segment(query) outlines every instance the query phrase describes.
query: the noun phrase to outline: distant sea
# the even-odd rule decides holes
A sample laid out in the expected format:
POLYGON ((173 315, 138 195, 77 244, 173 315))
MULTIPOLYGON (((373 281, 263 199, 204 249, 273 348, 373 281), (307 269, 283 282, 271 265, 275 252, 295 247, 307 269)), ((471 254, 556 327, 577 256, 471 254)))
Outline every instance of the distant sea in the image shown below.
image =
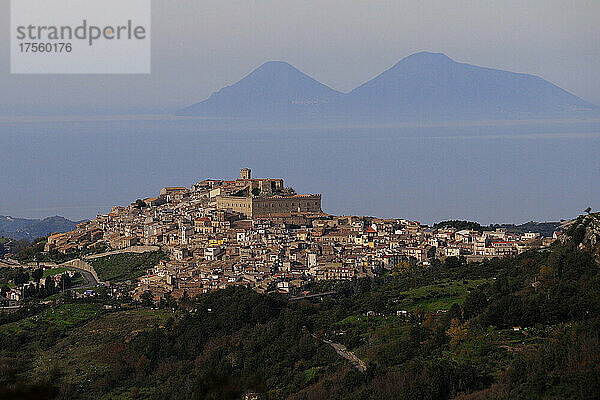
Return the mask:
POLYGON ((76 220, 107 212, 112 205, 126 205, 139 198, 157 195, 162 186, 187 186, 205 178, 237 178, 241 167, 250 167, 254 177, 280 177, 299 192, 323 193, 323 211, 340 215, 367 215, 413 219, 426 223, 455 218, 473 220, 483 223, 519 223, 529 221, 552 221, 575 216, 587 207, 600 209, 600 120, 574 121, 505 121, 434 124, 349 125, 339 121, 326 124, 312 123, 282 125, 161 116, 122 116, 118 117, 28 118, 0 118, 0 214, 32 218, 59 215, 76 220))

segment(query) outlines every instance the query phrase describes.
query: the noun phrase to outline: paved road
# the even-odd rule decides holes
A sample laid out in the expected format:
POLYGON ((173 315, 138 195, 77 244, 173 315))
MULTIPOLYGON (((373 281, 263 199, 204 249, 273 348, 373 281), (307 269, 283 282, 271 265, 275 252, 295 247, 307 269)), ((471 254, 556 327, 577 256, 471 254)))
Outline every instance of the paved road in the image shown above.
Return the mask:
POLYGON ((78 268, 62 264, 58 265, 56 263, 50 262, 37 263, 21 264, 17 262, 16 264, 11 262, 10 266, 15 267, 19 266, 26 267, 32 267, 34 268, 41 265, 64 268, 72 270, 78 272, 80 272, 84 279, 85 283, 84 285, 70 288, 72 289, 76 289, 96 287, 99 282, 94 278, 93 274, 88 271, 78 268))
POLYGON ((70 288, 73 289, 78 289, 96 287, 98 283, 98 281, 94 278, 93 274, 88 271, 81 269, 73 267, 67 266, 62 266, 62 267, 79 272, 83 276, 85 283, 84 285, 70 288))

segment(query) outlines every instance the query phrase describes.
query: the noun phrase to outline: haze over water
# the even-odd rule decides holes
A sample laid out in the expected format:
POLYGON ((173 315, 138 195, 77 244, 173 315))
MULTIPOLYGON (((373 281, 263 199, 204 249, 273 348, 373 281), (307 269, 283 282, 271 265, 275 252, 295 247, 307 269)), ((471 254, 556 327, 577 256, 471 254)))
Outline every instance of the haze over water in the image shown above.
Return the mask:
POLYGON ((298 192, 322 193, 324 212, 341 215, 370 215, 382 217, 402 217, 428 223, 454 218, 475 220, 481 223, 519 223, 531 220, 546 221, 574 217, 587 207, 600 208, 600 121, 499 122, 417 126, 413 125, 346 127, 341 124, 325 127, 267 127, 241 128, 241 123, 166 117, 122 117, 114 119, 0 119, 0 214, 21 217, 40 217, 60 215, 73 219, 93 218, 97 213, 107 213, 112 205, 126 205, 138 198, 155 196, 163 186, 187 186, 206 178, 236 179, 240 167, 250 167, 255 177, 282 177, 286 186, 293 186, 298 192))

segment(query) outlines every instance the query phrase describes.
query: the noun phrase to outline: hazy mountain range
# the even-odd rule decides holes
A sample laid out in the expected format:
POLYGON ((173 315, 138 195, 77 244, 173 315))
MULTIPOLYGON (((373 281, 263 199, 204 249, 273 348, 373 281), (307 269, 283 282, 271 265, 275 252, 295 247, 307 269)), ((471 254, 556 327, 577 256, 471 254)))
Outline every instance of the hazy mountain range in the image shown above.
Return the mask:
POLYGON ((528 118, 583 115, 599 113, 600 108, 539 77, 527 74, 516 73, 455 62, 444 54, 420 52, 403 59, 389 69, 348 93, 341 93, 313 79, 286 62, 272 61, 265 63, 236 83, 214 93, 207 99, 182 110, 177 114, 210 117, 271 117, 302 116, 391 119, 398 120, 423 119, 427 120, 444 119, 474 119, 528 118))
POLYGON ((0 216, 0 237, 5 237, 15 239, 26 239, 31 240, 49 235, 49 234, 58 232, 62 233, 72 231, 80 221, 72 221, 60 216, 49 217, 42 219, 35 219, 15 218, 8 216, 0 216))

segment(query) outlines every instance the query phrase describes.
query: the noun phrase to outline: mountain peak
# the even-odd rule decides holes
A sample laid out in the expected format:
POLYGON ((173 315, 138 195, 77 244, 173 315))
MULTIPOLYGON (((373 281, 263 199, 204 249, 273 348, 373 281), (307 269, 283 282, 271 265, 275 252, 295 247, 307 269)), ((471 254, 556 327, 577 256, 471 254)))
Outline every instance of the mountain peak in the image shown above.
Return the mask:
POLYGON ((267 61, 257 68, 256 69, 256 70, 267 69, 286 69, 297 70, 297 69, 287 62, 283 61, 275 60, 270 60, 272 61, 267 61))
POLYGON ((425 51, 421 51, 410 55, 402 59, 400 62, 411 61, 454 61, 449 57, 442 53, 437 53, 425 51))
POLYGON ((422 51, 408 56, 402 59, 391 68, 392 69, 399 67, 413 66, 417 67, 424 66, 435 66, 450 65, 456 62, 446 55, 442 53, 437 53, 422 51))
POLYGON ((191 106, 180 112, 185 115, 225 116, 308 115, 365 116, 370 118, 411 119, 485 118, 500 119, 542 116, 572 115, 579 113, 597 112, 598 108, 581 99, 538 77, 472 65, 455 61, 443 53, 421 51, 405 57, 390 68, 346 94, 340 93, 317 81, 288 63, 276 60, 263 63, 239 81, 216 92, 209 99, 191 106))
POLYGON ((280 76, 294 76, 299 77, 305 75, 300 71, 292 65, 287 62, 274 60, 275 61, 268 61, 264 63, 255 69, 249 74, 243 79, 245 79, 249 77, 264 76, 272 78, 276 78, 280 76))
POLYGON ((340 93, 317 81, 285 61, 269 61, 264 63, 237 82, 220 90, 207 99, 182 110, 181 115, 223 115, 238 116, 243 115, 288 114, 292 112, 305 112, 319 104, 327 103, 340 93))

